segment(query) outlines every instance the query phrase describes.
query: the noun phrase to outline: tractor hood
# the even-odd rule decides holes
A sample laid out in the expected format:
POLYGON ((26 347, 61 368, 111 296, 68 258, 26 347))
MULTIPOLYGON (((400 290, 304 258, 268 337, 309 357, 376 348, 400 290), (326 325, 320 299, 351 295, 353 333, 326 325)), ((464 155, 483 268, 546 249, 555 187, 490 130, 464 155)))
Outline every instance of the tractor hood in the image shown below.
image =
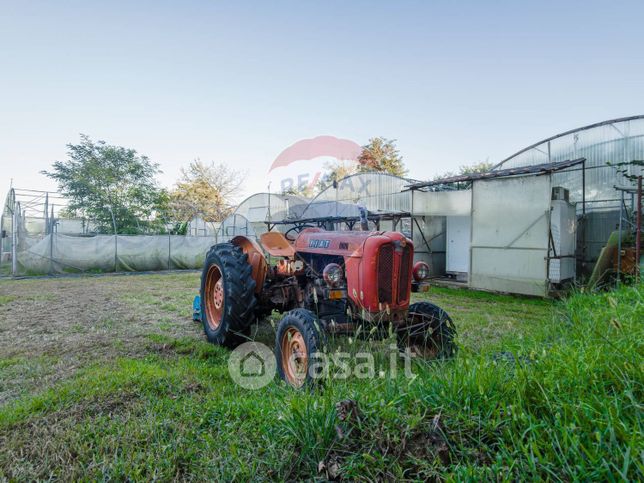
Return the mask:
POLYGON ((394 242, 403 240, 409 242, 403 234, 396 232, 374 231, 328 231, 318 228, 307 228, 300 233, 293 246, 296 252, 308 253, 326 255, 336 255, 346 257, 362 257, 366 241, 371 238, 374 243, 377 240, 383 240, 379 243, 386 242, 394 242))
POLYGON ((318 228, 307 228, 300 233, 294 244, 295 251, 297 252, 330 255, 348 256, 361 257, 364 243, 369 238, 382 232, 350 231, 343 232, 333 231, 328 231, 318 228))
POLYGON ((316 228, 310 228, 301 232, 294 244, 295 252, 303 254, 334 255, 343 257, 345 264, 345 273, 347 284, 347 294, 357 308, 373 314, 380 314, 385 306, 394 318, 401 317, 409 305, 413 262, 413 243, 400 232, 388 231, 327 231, 316 228))

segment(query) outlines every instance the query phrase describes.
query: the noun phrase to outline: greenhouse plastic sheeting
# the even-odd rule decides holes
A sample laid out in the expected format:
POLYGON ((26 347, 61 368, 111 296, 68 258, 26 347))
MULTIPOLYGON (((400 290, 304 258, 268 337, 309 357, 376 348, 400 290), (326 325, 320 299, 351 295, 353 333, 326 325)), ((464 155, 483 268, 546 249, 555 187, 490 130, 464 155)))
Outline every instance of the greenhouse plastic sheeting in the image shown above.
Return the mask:
POLYGON ((78 237, 54 234, 45 236, 40 239, 30 239, 18 253, 18 271, 23 274, 37 274, 94 271, 150 271, 172 269, 198 269, 203 267, 206 251, 217 242, 214 237, 194 237, 159 235, 145 236, 118 236, 116 241, 114 235, 100 235, 89 237, 78 237))
POLYGON ((450 216, 465 216, 470 215, 471 209, 471 200, 472 194, 471 190, 446 191, 436 192, 427 192, 415 190, 413 193, 413 215, 450 216))
POLYGON ((547 296, 547 266, 549 218, 551 191, 550 176, 524 177, 475 181, 473 185, 471 264, 470 286, 474 288, 542 296, 547 296))
POLYGON ((446 242, 445 217, 413 217, 413 229, 414 261, 423 261, 429 264, 430 270, 430 276, 439 276, 445 274, 445 248, 446 242))
POLYGON ((257 193, 250 196, 240 203, 233 213, 236 215, 240 215, 246 218, 252 223, 270 221, 277 221, 300 218, 303 211, 311 200, 300 196, 284 194, 257 193))
MULTIPOLYGON (((237 236, 245 236, 256 240, 257 238, 254 225, 244 216, 237 214, 232 214, 223 221, 220 226, 217 233, 217 240, 220 242, 226 242, 237 236)), ((257 223, 257 227, 266 226, 262 223, 257 223)))
POLYGON ((341 216, 354 217, 359 215, 359 206, 363 206, 373 212, 409 212, 411 208, 411 193, 403 190, 410 180, 383 173, 363 173, 347 177, 339 181, 336 187, 331 186, 322 191, 311 201, 302 214, 302 218, 330 217, 341 216))

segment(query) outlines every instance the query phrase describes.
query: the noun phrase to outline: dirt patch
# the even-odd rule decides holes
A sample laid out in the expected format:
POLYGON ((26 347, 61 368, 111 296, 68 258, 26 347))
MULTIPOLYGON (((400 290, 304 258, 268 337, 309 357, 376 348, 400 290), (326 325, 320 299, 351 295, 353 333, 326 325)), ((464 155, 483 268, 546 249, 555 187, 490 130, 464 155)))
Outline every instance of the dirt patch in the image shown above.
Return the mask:
MULTIPOLYGON (((98 418, 104 418, 122 420, 123 424, 136 415, 141 403, 133 393, 119 392, 109 396, 87 400, 66 408, 39 416, 6 428, 0 432, 0 445, 3 449, 0 456, 0 468, 7 479, 20 481, 56 478, 62 476, 55 474, 62 468, 74 468, 77 461, 87 457, 83 453, 89 451, 98 443, 93 440, 91 430, 84 436, 78 433, 84 427, 92 427, 98 418)), ((71 474, 67 476, 82 479, 82 474, 71 474)))
POLYGON ((193 296, 198 292, 199 274, 192 272, 182 274, 44 279, 0 282, 0 293, 4 302, 0 306, 0 361, 12 361, 0 366, 0 404, 14 398, 26 389, 43 388, 72 374, 86 364, 112 360, 117 357, 137 357, 149 354, 149 334, 161 334, 171 337, 203 338, 200 326, 191 320, 191 304, 193 296))

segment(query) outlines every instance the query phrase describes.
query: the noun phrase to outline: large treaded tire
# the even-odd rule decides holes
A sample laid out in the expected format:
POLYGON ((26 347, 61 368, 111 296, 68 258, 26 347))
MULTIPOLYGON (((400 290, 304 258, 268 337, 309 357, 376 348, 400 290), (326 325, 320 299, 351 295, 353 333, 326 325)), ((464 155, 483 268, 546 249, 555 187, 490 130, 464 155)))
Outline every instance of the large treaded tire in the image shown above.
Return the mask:
POLYGON ((250 330, 250 326, 255 319, 254 313, 257 302, 254 292, 256 284, 251 275, 252 267, 247 261, 247 255, 238 247, 230 243, 221 243, 211 247, 206 257, 201 279, 200 297, 201 301, 201 316, 205 334, 209 342, 228 347, 233 348, 245 341, 250 330), (219 308, 214 308, 214 304, 213 279, 221 280, 219 288, 220 293, 219 308), (212 317, 214 309, 217 313, 218 317, 212 317))
POLYGON ((397 334, 399 348, 403 350, 408 347, 422 357, 440 359, 446 359, 454 357, 457 351, 457 347, 454 340, 456 330, 452 320, 444 310, 436 305, 428 302, 420 302, 409 305, 409 326, 402 329, 397 334))
POLYGON ((298 308, 287 312, 279 323, 276 336, 275 353, 278 373, 281 379, 296 388, 309 386, 318 379, 319 374, 315 371, 320 369, 319 364, 312 364, 325 345, 323 335, 318 319, 313 312, 302 308, 298 308), (289 352, 296 337, 299 342, 300 349, 305 353, 307 361, 304 365, 304 369, 297 378, 285 360, 293 354, 289 352))

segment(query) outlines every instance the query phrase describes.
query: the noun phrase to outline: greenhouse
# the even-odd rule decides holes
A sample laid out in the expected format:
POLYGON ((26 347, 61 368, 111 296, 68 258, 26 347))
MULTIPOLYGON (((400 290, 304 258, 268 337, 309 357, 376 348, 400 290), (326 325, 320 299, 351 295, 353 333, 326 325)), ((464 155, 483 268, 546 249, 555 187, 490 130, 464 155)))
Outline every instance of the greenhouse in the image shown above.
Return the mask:
POLYGON ((415 259, 428 262, 433 279, 488 290, 544 295, 589 273, 621 218, 637 211, 634 205, 633 178, 641 176, 644 153, 644 116, 635 116, 590 125, 550 137, 525 148, 500 162, 489 173, 422 182, 382 173, 359 173, 337 181, 310 199, 292 194, 256 193, 243 200, 223 222, 209 223, 197 216, 189 222, 186 236, 169 233, 129 235, 97 233, 91 221, 60 216, 66 202, 58 194, 10 188, 2 213, 2 273, 23 274, 123 270, 130 271, 199 268, 209 246, 242 235, 257 239, 266 231, 277 230, 292 236, 310 225, 331 230, 359 230, 361 212, 366 213, 370 230, 398 230, 414 241, 415 259))
POLYGON ((566 132, 531 145, 497 164, 490 173, 410 185, 414 193, 413 214, 446 213, 446 274, 454 275, 474 288, 545 296, 562 284, 590 275, 603 249, 624 216, 632 219, 638 210, 635 204, 634 179, 643 173, 641 162, 644 158, 644 115, 602 122, 566 132), (469 189, 463 192, 443 191, 455 184, 469 183, 469 189), (629 193, 626 199, 621 198, 625 189, 629 193))

